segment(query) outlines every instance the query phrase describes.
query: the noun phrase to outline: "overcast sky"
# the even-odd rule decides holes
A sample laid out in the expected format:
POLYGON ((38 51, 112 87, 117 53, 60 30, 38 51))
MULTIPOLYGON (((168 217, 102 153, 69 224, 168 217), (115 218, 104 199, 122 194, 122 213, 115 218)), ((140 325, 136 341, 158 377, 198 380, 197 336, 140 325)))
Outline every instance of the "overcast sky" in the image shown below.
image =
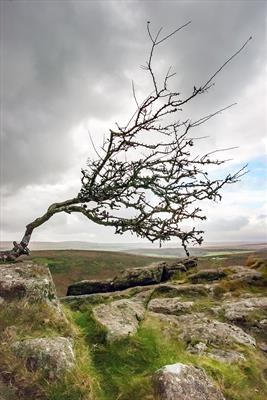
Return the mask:
MULTIPOLYGON (((166 34, 191 20, 191 24, 166 43, 156 54, 154 62, 159 73, 171 64, 177 75, 173 82, 184 95, 191 93, 194 85, 199 86, 251 36, 253 37, 245 49, 217 77, 216 84, 208 94, 202 96, 185 110, 193 119, 235 102, 239 103, 201 128, 200 134, 210 135, 201 147, 201 151, 236 146, 225 158, 232 158, 228 165, 228 173, 248 163, 250 172, 238 183, 223 191, 223 202, 205 205, 208 219, 198 227, 205 229, 205 241, 226 241, 235 240, 266 241, 267 212, 266 207, 266 64, 267 58, 266 1, 251 0, 143 1, 0 0, 1 7, 1 225, 1 240, 20 240, 26 224, 42 214, 51 203, 75 196, 80 188, 80 169, 86 165, 86 159, 93 152, 89 137, 89 129, 96 144, 101 143, 102 136, 117 122, 125 122, 131 115, 134 105, 131 90, 131 80, 135 81, 138 97, 147 94, 147 74, 139 68, 147 59, 149 48, 146 26, 148 19, 154 32, 163 25, 166 34)), ((139 241, 134 236, 114 236, 112 229, 100 227, 78 215, 58 215, 34 232, 32 240, 39 241, 81 240, 98 242, 139 241)))

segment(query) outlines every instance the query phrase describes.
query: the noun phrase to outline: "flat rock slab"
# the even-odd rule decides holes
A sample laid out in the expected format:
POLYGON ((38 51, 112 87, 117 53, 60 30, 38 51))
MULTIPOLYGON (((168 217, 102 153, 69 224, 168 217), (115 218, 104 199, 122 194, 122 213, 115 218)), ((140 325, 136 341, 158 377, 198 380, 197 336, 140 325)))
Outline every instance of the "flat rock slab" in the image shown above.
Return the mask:
POLYGON ((161 282, 163 271, 163 267, 164 269, 166 263, 162 262, 158 263, 154 263, 150 265, 145 267, 135 268, 129 268, 123 271, 120 275, 116 276, 113 280, 114 290, 122 290, 126 289, 130 287, 139 286, 144 286, 156 284, 161 282))
POLYGON ((154 391, 155 400, 226 400, 222 394, 212 381, 203 370, 190 365, 178 363, 177 364, 167 365, 162 368, 155 373, 152 379, 154 391))
POLYGON ((144 317, 145 311, 145 307, 138 301, 134 301, 126 299, 123 299, 112 302, 108 304, 102 304, 93 308, 93 314, 95 319, 107 329, 107 336, 106 338, 109 342, 127 337, 135 334, 137 330, 139 323, 144 317))
POLYGON ((73 284, 68 287, 67 296, 87 295, 90 294, 103 293, 119 291, 139 286, 145 286, 158 284, 166 281, 170 279, 178 273, 186 271, 197 266, 197 260, 193 258, 189 258, 176 261, 177 262, 157 262, 144 267, 132 268, 128 268, 124 270, 118 275, 112 279, 100 280, 84 280, 73 284))
POLYGON ((240 322, 246 321, 246 319, 249 315, 251 313, 255 311, 265 311, 267 316, 267 297, 256 297, 252 298, 240 299, 232 301, 225 301, 220 308, 220 310, 223 310, 225 314, 225 318, 229 321, 233 321, 240 322))
POLYGON ((217 345, 224 345, 241 344, 245 345, 256 346, 256 342, 254 338, 250 335, 245 332, 239 327, 215 320, 212 320, 206 317, 201 318, 197 315, 182 315, 184 316, 177 317, 178 323, 181 330, 179 337, 184 341, 189 343, 193 342, 195 343, 199 341, 206 343, 217 345))
POLYGON ((192 282, 193 283, 198 283, 215 281, 220 280, 226 277, 227 276, 225 271, 221 269, 205 269, 207 270, 202 270, 188 276, 188 280, 192 282))
POLYGON ((179 315, 180 314, 190 312, 190 311, 194 304, 194 302, 190 301, 181 301, 179 297, 177 298, 156 298, 150 301, 148 305, 148 310, 151 311, 158 313, 169 314, 179 315))
POLYGON ((19 264, 4 264, 0 266, 0 297, 6 301, 17 300, 26 297, 33 302, 38 301, 45 301, 56 306, 59 304, 57 299, 55 286, 49 269, 32 263, 23 263, 19 264))
POLYGON ((169 283, 165 283, 159 285, 155 287, 153 296, 162 295, 166 295, 167 293, 170 297, 185 296, 190 296, 194 297, 212 295, 214 290, 214 288, 219 284, 181 284, 169 283))
POLYGON ((48 338, 41 338, 25 340, 14 343, 12 349, 17 356, 25 360, 25 364, 27 369, 32 372, 39 370, 43 372, 45 378, 49 380, 55 380, 59 378, 73 367, 75 362, 75 358, 72 341, 71 339, 63 337, 52 337, 48 338))
POLYGON ((208 344, 201 342, 197 342, 199 343, 192 344, 187 347, 187 351, 188 351, 193 354, 204 355, 224 363, 231 364, 235 364, 242 361, 245 361, 246 359, 242 353, 232 350, 215 349, 217 348, 210 349, 207 345, 208 344))

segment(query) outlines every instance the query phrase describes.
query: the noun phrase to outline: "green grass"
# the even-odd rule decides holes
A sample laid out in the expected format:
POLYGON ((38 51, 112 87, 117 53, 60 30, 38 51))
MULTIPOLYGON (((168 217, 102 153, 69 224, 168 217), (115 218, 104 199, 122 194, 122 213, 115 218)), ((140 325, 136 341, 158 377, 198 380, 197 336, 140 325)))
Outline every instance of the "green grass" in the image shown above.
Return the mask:
MULTIPOLYGON (((204 368, 207 373, 223 393, 228 400, 265 400, 267 393, 267 382, 266 378, 267 364, 263 356, 255 351, 241 346, 237 350, 242 351, 247 360, 243 362, 232 365, 225 364, 206 356, 193 355, 186 351, 186 344, 179 341, 173 332, 168 333, 163 330, 164 325, 153 318, 147 318, 141 325, 136 335, 128 338, 110 343, 106 343, 106 333, 102 326, 94 320, 90 306, 85 306, 79 311, 73 312, 73 319, 84 332, 86 341, 91 353, 93 375, 99 384, 96 400, 112 400, 116 399, 125 400, 153 400, 151 377, 155 371, 165 365, 179 362, 204 368)), ((198 304, 202 309, 203 304, 198 304)))
POLYGON ((60 316, 55 309, 44 302, 38 303, 29 302, 27 298, 20 300, 15 300, 8 303, 8 306, 0 308, 0 383, 0 399, 2 394, 6 400, 97 400, 92 393, 91 365, 89 351, 80 330, 72 320, 70 312, 65 308, 65 317, 60 316), (12 350, 12 344, 17 341, 42 337, 54 337, 58 336, 73 337, 77 362, 72 370, 57 381, 49 382, 45 380, 41 371, 32 372, 27 370, 25 360, 16 357, 12 350))

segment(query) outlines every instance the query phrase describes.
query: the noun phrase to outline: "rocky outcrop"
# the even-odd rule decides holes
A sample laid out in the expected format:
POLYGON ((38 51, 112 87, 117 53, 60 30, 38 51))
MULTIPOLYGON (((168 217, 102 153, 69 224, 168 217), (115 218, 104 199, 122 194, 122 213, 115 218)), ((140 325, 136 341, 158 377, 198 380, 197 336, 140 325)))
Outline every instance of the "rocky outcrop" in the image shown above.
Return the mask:
POLYGON ((112 292, 115 290, 113 285, 113 281, 110 279, 106 279, 108 280, 85 280, 77 282, 69 286, 67 292, 67 296, 77 296, 86 294, 107 293, 112 292))
POLYGON ((90 294, 111 292, 128 289, 128 288, 140 286, 145 286, 157 284, 164 282, 172 278, 177 274, 181 272, 185 272, 197 266, 197 260, 191 258, 169 263, 164 262, 154 263, 145 267, 125 269, 122 273, 113 279, 103 280, 86 280, 75 283, 69 286, 67 292, 67 296, 73 296, 90 294))
POLYGON ((31 302, 42 302, 44 301, 51 305, 58 307, 59 303, 56 294, 56 289, 49 270, 33 263, 24 263, 22 264, 4 264, 0 266, 0 298, 5 301, 10 301, 25 298, 31 302))
MULTIPOLYGON (((229 301, 225 301, 220 307, 215 308, 215 312, 224 312, 224 316, 226 320, 233 322, 243 322, 247 320, 247 319, 253 312, 258 311, 260 312, 263 311, 267 312, 267 297, 250 297, 252 298, 241 299, 237 299, 229 301)), ((254 314, 254 319, 257 319, 254 314)))
POLYGON ((125 337, 134 335, 136 333, 139 323, 143 318, 145 313, 145 309, 143 305, 138 301, 134 301, 126 299, 122 299, 109 303, 111 304, 100 305, 93 308, 93 313, 94 317, 98 322, 104 326, 107 332, 106 339, 109 342, 121 339, 125 337))
POLYGON ((211 320, 201 313, 198 314, 178 316, 177 321, 181 331, 179 335, 180 338, 187 343, 195 343, 199 341, 210 344, 217 345, 226 345, 241 344, 245 345, 256 346, 256 342, 254 338, 246 333, 240 328, 236 326, 216 320, 211 320))
POLYGON ((196 297, 203 296, 212 295, 213 291, 216 286, 216 284, 212 285, 208 284, 188 284, 164 283, 166 284, 161 284, 156 286, 154 289, 154 295, 155 297, 164 295, 165 296, 167 295, 171 297, 188 296, 196 297))
POLYGON ((0 356, 1 360, 0 367, 0 381, 4 379, 8 387, 11 386, 15 393, 19 393, 18 398, 36 398, 26 394, 29 392, 33 394, 38 385, 35 380, 56 382, 60 379, 64 379, 64 375, 74 367, 76 363, 72 340, 68 337, 73 333, 71 326, 64 313, 56 294, 56 290, 49 269, 29 262, 24 263, 0 265, 0 301, 1 305, 0 314, 0 356), (28 377, 29 382, 25 382, 25 377, 20 375, 21 371, 32 377, 33 383, 28 377), (5 360, 12 360, 11 363, 5 360))
POLYGON ((220 280, 226 277, 226 273, 224 270, 220 269, 209 269, 205 270, 201 270, 197 272, 194 274, 189 275, 188 279, 193 283, 198 283, 214 281, 220 280))
MULTIPOLYGON (((145 338, 158 346, 160 353, 177 347, 182 356, 176 355, 178 361, 187 360, 193 365, 177 364, 164 366, 153 375, 154 400, 223 400, 224 396, 200 366, 210 371, 221 386, 227 399, 229 394, 225 385, 231 387, 231 376, 224 375, 226 370, 237 370, 240 380, 246 379, 246 372, 258 365, 265 365, 264 359, 267 348, 264 332, 267 325, 267 312, 263 273, 243 266, 232 266, 223 268, 192 271, 184 263, 158 263, 145 268, 127 270, 118 277, 108 282, 112 289, 110 292, 66 297, 62 300, 75 310, 88 309, 93 317, 92 326, 96 326, 96 332, 100 333, 96 348, 104 346, 115 348, 105 343, 103 332, 108 343, 134 336, 125 342, 129 346, 142 343, 145 338), (162 348, 157 341, 162 341, 162 348), (221 376, 218 380, 217 371, 221 376), (253 323, 253 329, 248 325, 253 323)), ((192 262, 189 266, 193 269, 196 265, 192 262)), ((145 356, 146 346, 142 347, 145 356)), ((258 390, 257 383, 252 387, 258 390)), ((236 393, 234 384, 232 393, 236 393)), ((118 342, 118 349, 123 344, 118 342)), ((148 398, 153 397, 150 392, 148 398)))
POLYGON ((155 400, 224 400, 225 398, 215 385, 213 381, 207 375, 204 370, 193 366, 179 363, 170 365, 166 365, 155 373, 152 380, 153 382, 155 400))
POLYGON ((51 380, 59 379, 62 375, 73 368, 75 361, 75 359, 72 340, 64 337, 52 337, 48 338, 39 338, 20 341, 13 344, 12 349, 15 354, 16 355, 24 360, 27 370, 33 372, 40 370, 46 379, 51 380))
POLYGON ((242 266, 231 266, 227 268, 231 273, 230 277, 228 278, 232 280, 230 281, 237 281, 241 283, 243 283, 255 285, 260 285, 258 286, 265 285, 265 282, 266 283, 261 272, 253 269, 242 266))
POLYGON ((150 301, 148 305, 148 310, 153 312, 167 314, 171 314, 178 315, 184 313, 190 312, 191 309, 194 304, 194 302, 190 301, 181 301, 179 297, 177 298, 156 298, 150 301))

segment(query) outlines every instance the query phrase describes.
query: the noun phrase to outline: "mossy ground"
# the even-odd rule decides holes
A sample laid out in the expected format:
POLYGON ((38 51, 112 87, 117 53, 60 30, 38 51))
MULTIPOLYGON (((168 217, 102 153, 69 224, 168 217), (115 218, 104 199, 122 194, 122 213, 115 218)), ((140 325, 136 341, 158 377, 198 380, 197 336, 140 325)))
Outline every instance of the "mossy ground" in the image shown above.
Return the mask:
POLYGON ((70 313, 66 308, 64 316, 60 316, 56 310, 44 303, 32 303, 25 299, 11 302, 0 310, 0 398, 6 400, 76 400, 90 400, 94 399, 92 391, 91 365, 89 351, 84 342, 83 337, 78 327, 72 322, 70 313), (16 358, 12 350, 12 344, 17 341, 34 338, 43 337, 53 337, 56 336, 73 337, 77 362, 74 368, 68 373, 63 376, 61 380, 50 382, 46 381, 40 371, 32 372, 28 371, 24 361, 16 358))
POLYGON ((225 396, 227 400, 264 400, 267 395, 267 362, 263 355, 253 349, 235 345, 235 350, 242 352, 247 360, 231 365, 220 362, 206 356, 190 354, 186 349, 186 344, 180 341, 173 335, 163 334, 163 326, 155 319, 147 318, 141 325, 136 335, 125 339, 109 343, 105 341, 106 332, 92 317, 90 306, 86 306, 82 310, 73 312, 73 317, 76 322, 84 331, 87 344, 91 351, 92 364, 96 381, 101 383, 97 393, 97 400, 111 400, 115 399, 128 400, 153 400, 153 395, 151 381, 152 374, 163 365, 180 362, 201 367, 212 377, 225 396))

